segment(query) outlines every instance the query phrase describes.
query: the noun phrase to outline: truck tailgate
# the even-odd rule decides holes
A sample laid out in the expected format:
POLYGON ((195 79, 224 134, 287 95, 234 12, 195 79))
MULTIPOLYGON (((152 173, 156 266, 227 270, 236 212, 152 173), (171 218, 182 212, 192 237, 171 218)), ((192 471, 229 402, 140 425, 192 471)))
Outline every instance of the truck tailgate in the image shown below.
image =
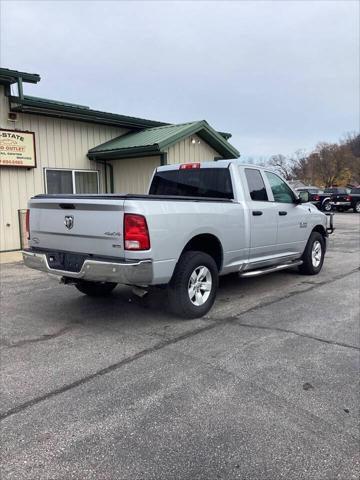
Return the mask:
POLYGON ((79 199, 78 197, 73 199, 69 198, 34 198, 29 202, 30 212, 30 247, 106 256, 118 257, 124 257, 123 242, 124 199, 89 198, 79 199))

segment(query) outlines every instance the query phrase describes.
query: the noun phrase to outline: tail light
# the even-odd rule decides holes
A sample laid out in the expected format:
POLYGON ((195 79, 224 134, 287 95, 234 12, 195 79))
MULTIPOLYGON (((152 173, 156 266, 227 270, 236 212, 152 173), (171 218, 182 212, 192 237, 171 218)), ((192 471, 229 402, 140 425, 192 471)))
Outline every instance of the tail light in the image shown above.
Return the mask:
POLYGON ((26 236, 29 241, 30 237, 30 209, 27 209, 26 211, 25 224, 26 232, 26 236))
POLYGON ((124 214, 124 250, 146 250, 150 249, 150 240, 149 233, 146 220, 144 216, 136 214, 124 214))
POLYGON ((319 201, 320 199, 319 195, 313 195, 313 200, 315 201, 319 201))
POLYGON ((180 170, 195 169, 200 168, 200 163, 188 163, 186 164, 181 164, 179 168, 180 170))
POLYGON ((351 201, 351 197, 349 196, 347 196, 345 200, 346 201, 350 202, 351 201))

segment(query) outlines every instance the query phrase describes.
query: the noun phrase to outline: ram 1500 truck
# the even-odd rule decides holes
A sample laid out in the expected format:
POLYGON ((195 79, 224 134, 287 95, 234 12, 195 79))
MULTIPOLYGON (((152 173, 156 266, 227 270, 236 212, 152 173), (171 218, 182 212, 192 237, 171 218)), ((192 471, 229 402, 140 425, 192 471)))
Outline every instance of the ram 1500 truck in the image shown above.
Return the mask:
POLYGON ((119 283, 144 288, 159 286, 167 288, 169 305, 176 314, 186 318, 200 317, 208 312, 215 299, 219 276, 235 272, 244 277, 251 277, 297 266, 302 273, 312 275, 319 273, 323 264, 328 235, 332 230, 332 220, 310 203, 303 203, 308 198, 299 198, 282 178, 270 170, 252 165, 246 166, 230 160, 222 160, 217 162, 191 163, 158 167, 154 172, 147 195, 119 194, 93 195, 37 195, 30 200, 27 218, 29 246, 23 253, 24 262, 29 267, 61 277, 63 282, 73 284, 80 292, 92 296, 107 294, 119 283))

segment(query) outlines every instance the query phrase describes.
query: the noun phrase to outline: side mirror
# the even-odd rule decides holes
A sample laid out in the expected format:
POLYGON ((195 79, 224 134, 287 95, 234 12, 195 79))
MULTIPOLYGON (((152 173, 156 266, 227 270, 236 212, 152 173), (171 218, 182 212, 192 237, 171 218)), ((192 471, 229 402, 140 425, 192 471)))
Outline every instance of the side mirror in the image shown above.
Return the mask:
POLYGON ((305 203, 309 202, 309 192, 307 191, 300 191, 299 194, 299 202, 296 203, 305 203))

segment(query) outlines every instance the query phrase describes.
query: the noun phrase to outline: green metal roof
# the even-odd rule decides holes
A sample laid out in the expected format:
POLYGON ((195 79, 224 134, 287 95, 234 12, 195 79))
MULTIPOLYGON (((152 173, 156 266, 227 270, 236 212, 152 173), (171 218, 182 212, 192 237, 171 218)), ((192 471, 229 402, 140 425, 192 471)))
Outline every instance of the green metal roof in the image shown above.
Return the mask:
POLYGON ((30 96, 25 96, 21 98, 17 96, 10 96, 12 110, 17 112, 32 113, 48 116, 65 118, 115 126, 120 126, 135 129, 142 129, 157 126, 166 125, 166 123, 162 122, 106 112, 94 110, 86 106, 74 104, 53 100, 30 96))
POLYGON ((40 76, 37 74, 18 71, 5 68, 0 68, 0 83, 10 85, 18 82, 19 79, 22 79, 23 82, 30 83, 38 83, 40 80, 40 76))
POLYGON ((117 159, 132 156, 157 154, 163 152, 166 148, 191 135, 196 134, 217 151, 222 157, 227 159, 239 157, 239 153, 221 134, 217 132, 204 120, 203 121, 193 122, 175 125, 168 125, 147 129, 139 132, 127 134, 116 138, 89 150, 88 155, 90 159, 117 159))

